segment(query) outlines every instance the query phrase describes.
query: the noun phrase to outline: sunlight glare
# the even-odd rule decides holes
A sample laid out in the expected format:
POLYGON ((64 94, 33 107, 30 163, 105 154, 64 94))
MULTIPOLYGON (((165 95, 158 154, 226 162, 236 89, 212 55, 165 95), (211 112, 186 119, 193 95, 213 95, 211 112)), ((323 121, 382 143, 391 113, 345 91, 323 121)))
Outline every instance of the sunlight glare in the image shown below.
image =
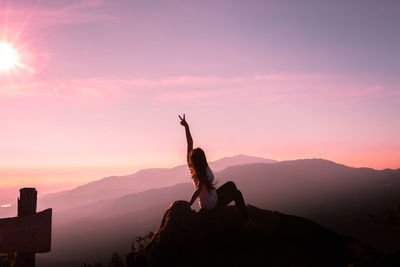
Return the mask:
POLYGON ((21 66, 20 60, 20 56, 17 51, 11 44, 5 42, 1 42, 3 43, 0 43, 0 71, 9 71, 17 66, 21 66))

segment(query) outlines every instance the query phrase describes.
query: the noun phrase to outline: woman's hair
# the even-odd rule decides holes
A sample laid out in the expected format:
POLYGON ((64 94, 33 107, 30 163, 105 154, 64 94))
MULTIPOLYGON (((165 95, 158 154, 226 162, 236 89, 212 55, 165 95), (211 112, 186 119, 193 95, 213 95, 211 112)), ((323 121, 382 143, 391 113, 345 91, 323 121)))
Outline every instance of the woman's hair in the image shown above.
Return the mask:
POLYGON ((196 148, 191 150, 189 157, 189 163, 192 173, 192 175, 199 180, 199 182, 205 186, 209 192, 211 189, 215 189, 214 186, 211 181, 209 181, 206 171, 208 167, 208 165, 204 151, 200 148, 196 148))

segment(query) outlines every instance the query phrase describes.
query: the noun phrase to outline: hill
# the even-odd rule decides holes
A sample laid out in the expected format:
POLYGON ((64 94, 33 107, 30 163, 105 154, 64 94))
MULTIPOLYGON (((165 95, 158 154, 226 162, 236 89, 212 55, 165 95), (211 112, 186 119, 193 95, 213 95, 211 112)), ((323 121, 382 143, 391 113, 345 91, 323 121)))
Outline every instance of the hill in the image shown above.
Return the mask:
POLYGON ((187 267, 204 266, 334 266, 381 266, 385 263, 382 255, 350 238, 342 236, 310 220, 273 211, 259 209, 253 206, 247 206, 249 220, 242 219, 235 207, 227 207, 219 211, 197 213, 190 209, 187 201, 176 201, 166 211, 161 224, 146 247, 134 255, 130 255, 129 266, 134 267, 189 266, 187 267))
MULTIPOLYGON (((181 165, 173 168, 158 168, 144 169, 130 175, 122 176, 112 176, 103 178, 78 187, 74 189, 46 195, 39 199, 38 205, 42 209, 50 207, 54 210, 60 210, 67 209, 107 199, 117 198, 132 193, 140 192, 145 190, 170 186, 180 183, 187 182, 190 174, 186 165, 181 165)), ((230 166, 247 164, 252 163, 274 163, 278 161, 263 158, 244 155, 237 155, 232 157, 226 157, 210 163, 210 167, 215 171, 220 171, 230 166)))
MULTIPOLYGON (((282 162, 271 164, 260 163, 232 166, 215 173, 219 186, 228 180, 233 180, 244 195, 246 202, 264 209, 274 210, 311 219, 342 234, 353 237, 378 249, 387 253, 397 252, 400 235, 399 225, 387 223, 385 213, 391 211, 400 200, 400 170, 384 170, 380 171, 367 168, 353 168, 322 159, 308 159, 282 162)), ((188 200, 193 189, 192 183, 184 183, 168 187, 148 190, 98 202, 54 213, 53 250, 50 254, 42 256, 58 259, 64 257, 66 261, 73 259, 90 262, 100 259, 99 255, 109 256, 111 251, 125 252, 134 237, 155 229, 166 207, 172 202, 179 199, 188 200)))

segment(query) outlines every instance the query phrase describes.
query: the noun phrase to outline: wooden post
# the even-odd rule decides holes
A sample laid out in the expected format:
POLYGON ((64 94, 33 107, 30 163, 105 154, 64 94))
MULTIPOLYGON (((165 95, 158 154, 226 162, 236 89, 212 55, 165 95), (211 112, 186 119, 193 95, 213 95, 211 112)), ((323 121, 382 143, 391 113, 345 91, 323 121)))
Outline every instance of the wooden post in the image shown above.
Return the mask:
MULTIPOLYGON (((35 188, 21 188, 20 191, 20 197, 18 200, 18 217, 34 214, 36 213, 37 199, 37 192, 35 188)), ((35 252, 17 252, 16 263, 16 267, 35 267, 35 252)))

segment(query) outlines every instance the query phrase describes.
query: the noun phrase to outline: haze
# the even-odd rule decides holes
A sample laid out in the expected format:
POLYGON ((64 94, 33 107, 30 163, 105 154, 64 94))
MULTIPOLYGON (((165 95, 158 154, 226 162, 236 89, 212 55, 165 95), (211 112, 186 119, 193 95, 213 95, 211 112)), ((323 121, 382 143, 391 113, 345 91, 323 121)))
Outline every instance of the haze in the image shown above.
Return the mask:
POLYGON ((210 161, 241 153, 279 160, 305 158, 325 158, 350 166, 366 166, 379 169, 400 167, 400 87, 400 54, 397 50, 400 46, 400 5, 398 1, 255 1, 79 1, 16 1, 0 0, 0 39, 11 43, 17 48, 25 67, 0 74, 0 123, 1 127, 0 186, 36 186, 42 184, 81 184, 104 176, 128 174, 145 167, 170 167, 185 163, 185 137, 177 116, 185 112, 197 146, 204 148, 210 161))

